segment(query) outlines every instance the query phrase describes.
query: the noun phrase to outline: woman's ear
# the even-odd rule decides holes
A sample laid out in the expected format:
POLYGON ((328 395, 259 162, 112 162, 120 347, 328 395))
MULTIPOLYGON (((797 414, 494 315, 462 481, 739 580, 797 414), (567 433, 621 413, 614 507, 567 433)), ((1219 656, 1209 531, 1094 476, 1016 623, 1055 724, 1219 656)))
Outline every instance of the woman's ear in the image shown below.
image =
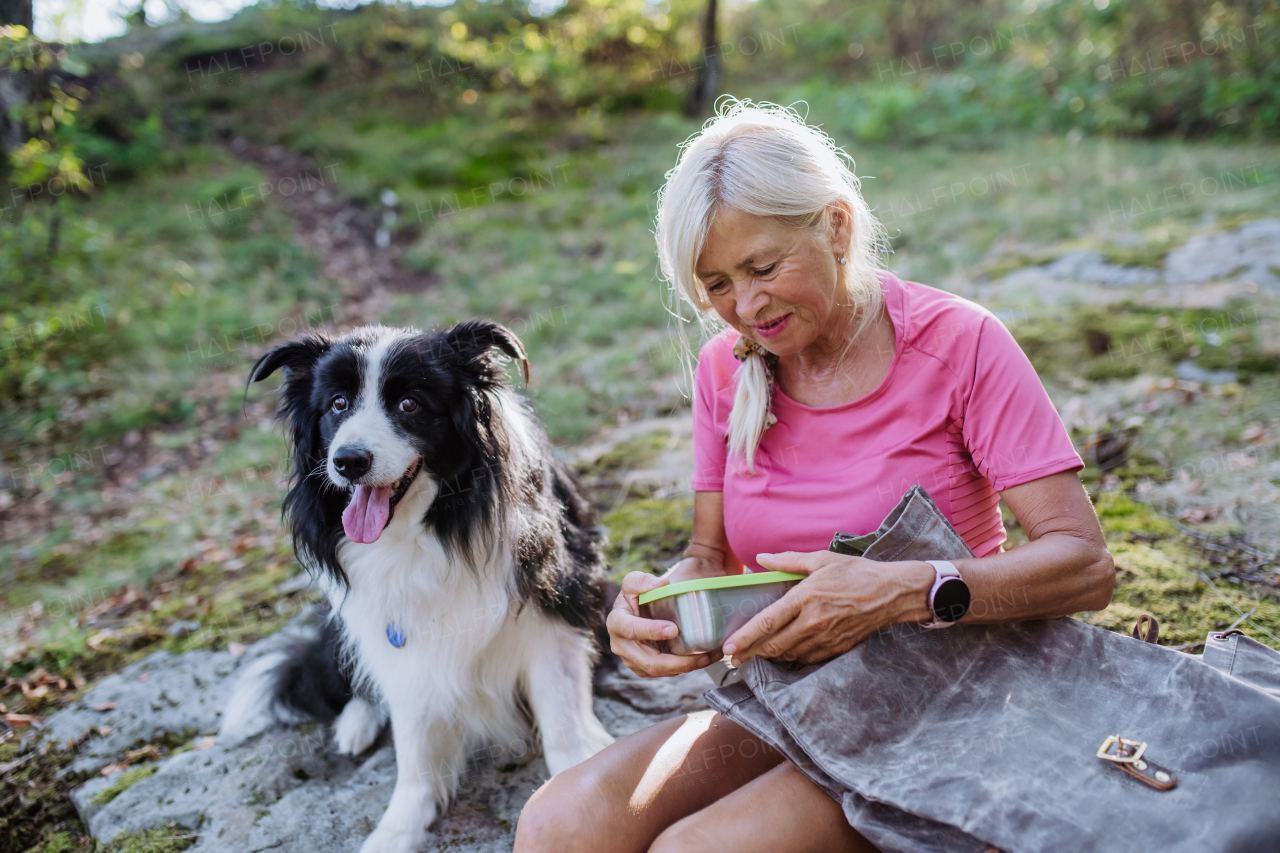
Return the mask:
POLYGON ((838 258, 846 255, 852 242, 853 236, 853 212, 847 201, 837 200, 828 207, 827 224, 827 235, 831 242, 831 251, 838 258))

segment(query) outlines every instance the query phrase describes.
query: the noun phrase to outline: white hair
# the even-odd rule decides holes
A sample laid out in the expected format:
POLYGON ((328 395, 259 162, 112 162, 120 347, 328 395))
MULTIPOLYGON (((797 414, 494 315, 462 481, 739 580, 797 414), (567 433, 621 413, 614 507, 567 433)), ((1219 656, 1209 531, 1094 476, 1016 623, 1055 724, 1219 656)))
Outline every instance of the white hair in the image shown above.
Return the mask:
MULTIPOLYGON (((844 265, 838 268, 855 315, 848 343, 852 345, 875 321, 884 303, 877 272, 887 245, 883 228, 863 200, 851 158, 818 128, 810 126, 791 108, 725 98, 718 106, 717 115, 681 145, 681 154, 659 194, 656 235, 661 273, 676 299, 692 304, 707 335, 723 330, 725 323, 714 313, 709 295, 695 270, 710 227, 721 207, 775 219, 787 225, 818 232, 826 227, 832 207, 846 207, 853 227, 844 265)), ((731 458, 741 458, 752 473, 756 451, 766 428, 773 388, 760 353, 749 355, 739 370, 730 422, 729 448, 731 458)))

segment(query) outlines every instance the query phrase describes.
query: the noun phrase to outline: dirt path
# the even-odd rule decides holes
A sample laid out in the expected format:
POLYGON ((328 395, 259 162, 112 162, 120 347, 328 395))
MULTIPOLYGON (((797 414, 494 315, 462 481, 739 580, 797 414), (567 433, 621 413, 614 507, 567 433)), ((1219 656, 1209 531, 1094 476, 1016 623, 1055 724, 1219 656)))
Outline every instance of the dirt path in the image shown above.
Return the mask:
POLYGON ((389 294, 396 292, 421 292, 434 284, 437 278, 412 270, 403 260, 404 247, 411 243, 417 229, 405 227, 399 219, 398 201, 393 194, 384 194, 382 209, 371 211, 361 207, 342 192, 339 169, 321 167, 312 158, 281 146, 256 145, 237 136, 228 146, 236 157, 262 171, 274 187, 304 174, 323 179, 324 186, 314 190, 278 196, 278 201, 293 224, 298 238, 318 260, 323 275, 340 283, 342 297, 341 318, 343 327, 373 322, 389 305, 389 294))

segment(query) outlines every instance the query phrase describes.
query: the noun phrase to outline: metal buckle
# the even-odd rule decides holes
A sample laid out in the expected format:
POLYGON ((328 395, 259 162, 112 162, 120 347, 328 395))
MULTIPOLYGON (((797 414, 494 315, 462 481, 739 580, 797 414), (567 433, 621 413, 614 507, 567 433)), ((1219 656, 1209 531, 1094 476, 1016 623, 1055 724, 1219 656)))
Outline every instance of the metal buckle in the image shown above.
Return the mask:
POLYGON ((1118 764, 1133 764, 1141 758, 1147 747, 1147 743, 1129 740, 1122 738, 1118 735, 1112 735, 1107 738, 1099 748, 1096 754, 1099 758, 1118 764), (1110 752, 1113 747, 1117 749, 1115 753, 1110 752))

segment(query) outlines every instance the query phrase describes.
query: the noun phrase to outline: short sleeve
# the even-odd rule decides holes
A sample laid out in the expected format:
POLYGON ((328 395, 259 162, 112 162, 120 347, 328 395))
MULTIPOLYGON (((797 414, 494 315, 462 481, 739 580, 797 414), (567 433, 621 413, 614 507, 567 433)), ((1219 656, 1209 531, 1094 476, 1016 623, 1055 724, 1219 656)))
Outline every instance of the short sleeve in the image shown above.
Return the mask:
POLYGON ((691 484, 693 491, 723 491, 727 457, 727 448, 718 424, 717 411, 717 392, 710 348, 706 348, 701 354, 695 372, 692 414, 693 424, 694 468, 691 484))
POLYGON ((986 315, 978 339, 972 385, 966 405, 962 430, 967 448, 978 470, 997 492, 1056 473, 1084 468, 1083 463, 1074 447, 1064 425, 1033 366, 1008 329, 994 315, 986 315))

